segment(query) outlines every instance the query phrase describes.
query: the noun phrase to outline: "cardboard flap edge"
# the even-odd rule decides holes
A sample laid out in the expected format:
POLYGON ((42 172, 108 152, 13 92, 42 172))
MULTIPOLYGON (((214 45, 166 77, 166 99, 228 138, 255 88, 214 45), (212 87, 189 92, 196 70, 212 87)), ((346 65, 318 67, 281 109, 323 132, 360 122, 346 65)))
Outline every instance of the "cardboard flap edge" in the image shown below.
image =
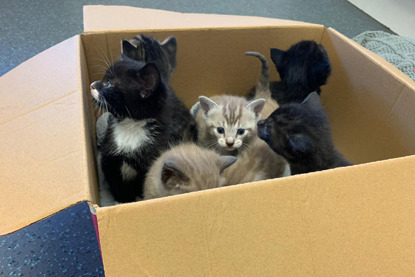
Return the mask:
POLYGON ((212 27, 247 26, 270 26, 281 25, 322 26, 322 25, 297 21, 255 16, 230 15, 192 13, 184 13, 155 9, 121 6, 87 5, 83 7, 84 29, 85 33, 121 30, 159 29, 195 28, 212 27), (104 22, 102 18, 106 19, 104 22))

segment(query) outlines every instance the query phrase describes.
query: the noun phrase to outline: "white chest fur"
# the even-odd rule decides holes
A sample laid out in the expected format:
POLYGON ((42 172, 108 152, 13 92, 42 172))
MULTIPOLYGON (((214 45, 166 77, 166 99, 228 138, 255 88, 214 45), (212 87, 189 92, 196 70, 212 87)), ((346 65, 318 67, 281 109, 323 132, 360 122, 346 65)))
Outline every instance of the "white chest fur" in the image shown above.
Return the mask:
POLYGON ((113 131, 114 139, 116 147, 115 151, 117 154, 124 153, 129 153, 146 146, 151 143, 152 137, 148 129, 144 126, 149 122, 146 120, 135 120, 128 118, 126 118, 115 125, 113 131))

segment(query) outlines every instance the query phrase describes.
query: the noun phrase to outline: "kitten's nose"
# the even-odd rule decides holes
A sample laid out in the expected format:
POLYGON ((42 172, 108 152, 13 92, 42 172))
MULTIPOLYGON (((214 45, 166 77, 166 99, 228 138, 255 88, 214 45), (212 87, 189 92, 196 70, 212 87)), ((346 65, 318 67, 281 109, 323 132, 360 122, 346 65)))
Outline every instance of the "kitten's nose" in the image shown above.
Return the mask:
POLYGON ((257 122, 257 126, 259 127, 264 125, 265 121, 266 120, 260 120, 257 122))
POLYGON ((94 82, 90 84, 90 88, 91 90, 96 89, 97 89, 99 83, 97 82, 99 81, 94 81, 94 82))
POLYGON ((231 145, 232 147, 234 143, 234 139, 232 137, 228 137, 227 139, 226 137, 226 142, 227 146, 231 147, 231 145))

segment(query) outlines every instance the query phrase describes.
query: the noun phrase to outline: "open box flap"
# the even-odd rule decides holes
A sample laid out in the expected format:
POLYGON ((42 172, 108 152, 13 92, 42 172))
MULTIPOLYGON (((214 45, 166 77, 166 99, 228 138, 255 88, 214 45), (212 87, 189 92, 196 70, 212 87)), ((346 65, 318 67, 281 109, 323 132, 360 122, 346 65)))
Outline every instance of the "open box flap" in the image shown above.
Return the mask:
POLYGON ((97 213, 104 267, 107 276, 193 276, 196 271, 199 275, 214 276, 337 276, 341 271, 344 276, 389 275, 409 275, 415 271, 415 203, 413 199, 415 187, 411 180, 415 180, 415 157, 402 158, 259 182, 254 184, 240 185, 106 208, 98 208, 97 213))
POLYGON ((91 177, 87 167, 85 116, 81 80, 81 60, 83 56, 81 41, 79 36, 75 36, 39 54, 0 78, 0 151, 1 155, 0 164, 0 216, 2 220, 0 227, 0 234, 7 234, 61 210, 80 201, 92 200, 90 185, 91 177))
POLYGON ((86 5, 83 10, 84 22, 84 32, 99 32, 121 30, 156 29, 185 28, 220 27, 251 26, 300 25, 306 26, 315 24, 294 21, 261 17, 251 16, 223 15, 215 14, 206 14, 184 13, 161 10, 122 6, 118 6, 86 5))
POLYGON ((415 102, 415 91, 414 82, 382 58, 366 50, 351 40, 332 29, 326 29, 321 42, 327 50, 332 66, 332 73, 326 85, 322 87, 322 101, 329 118, 336 147, 354 163, 362 163, 411 155, 415 154, 415 141, 412 136, 414 132, 415 120, 413 109, 415 102))

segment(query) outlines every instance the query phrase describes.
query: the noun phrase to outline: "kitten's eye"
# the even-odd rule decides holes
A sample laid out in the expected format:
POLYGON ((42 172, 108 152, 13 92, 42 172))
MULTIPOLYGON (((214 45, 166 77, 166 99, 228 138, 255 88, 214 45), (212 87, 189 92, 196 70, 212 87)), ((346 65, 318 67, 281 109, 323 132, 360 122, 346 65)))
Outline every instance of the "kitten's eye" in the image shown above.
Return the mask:
POLYGON ((243 135, 245 133, 245 129, 238 129, 237 132, 238 135, 243 135))
POLYGON ((218 127, 217 130, 217 131, 219 134, 223 134, 224 133, 224 129, 222 127, 218 127))
POLYGON ((104 88, 105 87, 110 87, 112 84, 110 80, 109 80, 103 83, 104 88))

